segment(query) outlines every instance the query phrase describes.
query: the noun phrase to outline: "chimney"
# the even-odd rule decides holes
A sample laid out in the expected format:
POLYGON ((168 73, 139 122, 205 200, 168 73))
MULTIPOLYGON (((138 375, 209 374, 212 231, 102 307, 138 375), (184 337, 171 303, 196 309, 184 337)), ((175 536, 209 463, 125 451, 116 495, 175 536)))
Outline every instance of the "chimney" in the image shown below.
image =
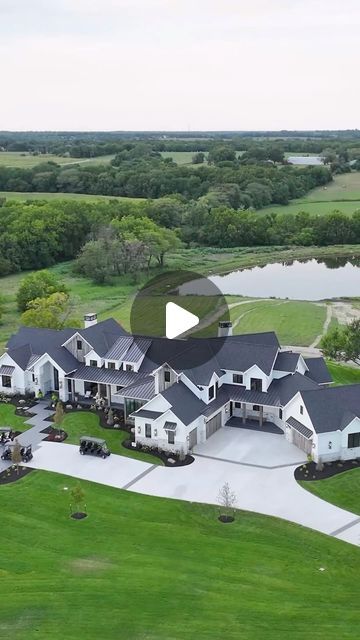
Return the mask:
POLYGON ((84 327, 87 328, 97 324, 97 314, 95 313, 88 313, 84 315, 84 327))
POLYGON ((233 332, 232 326, 232 322, 230 321, 220 321, 218 327, 218 337, 225 337, 232 336, 233 332))

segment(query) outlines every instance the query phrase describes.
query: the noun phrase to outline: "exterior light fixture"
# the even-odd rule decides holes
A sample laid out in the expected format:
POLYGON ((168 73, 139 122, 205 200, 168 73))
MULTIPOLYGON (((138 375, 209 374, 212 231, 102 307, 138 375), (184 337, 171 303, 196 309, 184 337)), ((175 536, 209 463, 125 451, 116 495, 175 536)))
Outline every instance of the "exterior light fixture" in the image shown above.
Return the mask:
POLYGON ((154 437, 156 437, 158 433, 157 434, 157 430, 155 427, 154 432, 154 437))
POLYGON ((328 448, 331 449, 332 449, 332 443, 330 440, 328 443, 328 448))
POLYGON ((140 435, 141 431, 141 427, 139 425, 137 428, 137 431, 140 435))

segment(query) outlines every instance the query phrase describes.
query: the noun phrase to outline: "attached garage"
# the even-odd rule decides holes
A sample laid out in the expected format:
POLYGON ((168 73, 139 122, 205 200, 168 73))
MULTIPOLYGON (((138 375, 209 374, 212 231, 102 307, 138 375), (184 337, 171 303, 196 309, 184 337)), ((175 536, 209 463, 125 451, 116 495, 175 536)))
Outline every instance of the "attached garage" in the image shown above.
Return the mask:
POLYGON ((197 443, 197 428, 194 428, 189 434, 189 448, 192 449, 197 443))
POLYGON ((218 413, 209 420, 206 424, 206 439, 207 439, 213 435, 217 430, 221 428, 222 424, 222 416, 221 411, 218 413))
POLYGON ((300 422, 291 416, 286 422, 291 431, 291 442, 300 449, 309 455, 311 453, 313 448, 312 446, 313 442, 312 440, 313 432, 300 422))

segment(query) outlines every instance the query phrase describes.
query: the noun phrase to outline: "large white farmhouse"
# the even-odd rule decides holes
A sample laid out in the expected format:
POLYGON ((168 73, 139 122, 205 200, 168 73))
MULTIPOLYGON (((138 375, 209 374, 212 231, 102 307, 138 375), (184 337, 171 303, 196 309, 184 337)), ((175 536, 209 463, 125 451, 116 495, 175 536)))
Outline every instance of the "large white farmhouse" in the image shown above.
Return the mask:
POLYGON ((304 358, 299 354, 282 350, 274 332, 203 339, 174 339, 131 336, 113 319, 98 323, 95 314, 87 314, 84 329, 65 329, 60 331, 22 327, 8 342, 6 351, 0 358, 0 394, 45 394, 56 391, 64 402, 92 403, 95 395, 103 397, 109 406, 123 407, 126 422, 135 425, 135 441, 169 450, 189 452, 195 444, 203 442, 224 425, 240 428, 248 426, 284 433, 284 437, 317 460, 349 459, 360 456, 360 385, 329 387, 331 379, 323 358, 304 358), (195 350, 202 350, 204 365, 191 368, 195 350))

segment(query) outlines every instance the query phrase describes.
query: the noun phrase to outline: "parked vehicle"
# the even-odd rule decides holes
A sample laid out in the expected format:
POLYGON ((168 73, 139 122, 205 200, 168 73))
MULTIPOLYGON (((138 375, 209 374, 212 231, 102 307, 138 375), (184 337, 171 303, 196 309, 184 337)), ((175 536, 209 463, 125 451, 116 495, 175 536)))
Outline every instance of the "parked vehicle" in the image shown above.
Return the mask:
POLYGON ((79 450, 81 455, 92 455, 104 458, 110 456, 110 451, 105 440, 92 437, 88 436, 82 436, 80 439, 80 446, 79 450))
MULTIPOLYGON (((21 445, 21 452, 22 462, 28 462, 33 458, 32 449, 32 445, 21 445)), ((4 449, 2 454, 1 457, 2 460, 10 460, 11 462, 12 456, 12 451, 15 443, 11 443, 4 446, 4 449)))
POLYGON ((9 443, 9 442, 13 440, 14 436, 14 432, 13 432, 11 427, 1 427, 0 430, 0 445, 4 445, 9 443))

